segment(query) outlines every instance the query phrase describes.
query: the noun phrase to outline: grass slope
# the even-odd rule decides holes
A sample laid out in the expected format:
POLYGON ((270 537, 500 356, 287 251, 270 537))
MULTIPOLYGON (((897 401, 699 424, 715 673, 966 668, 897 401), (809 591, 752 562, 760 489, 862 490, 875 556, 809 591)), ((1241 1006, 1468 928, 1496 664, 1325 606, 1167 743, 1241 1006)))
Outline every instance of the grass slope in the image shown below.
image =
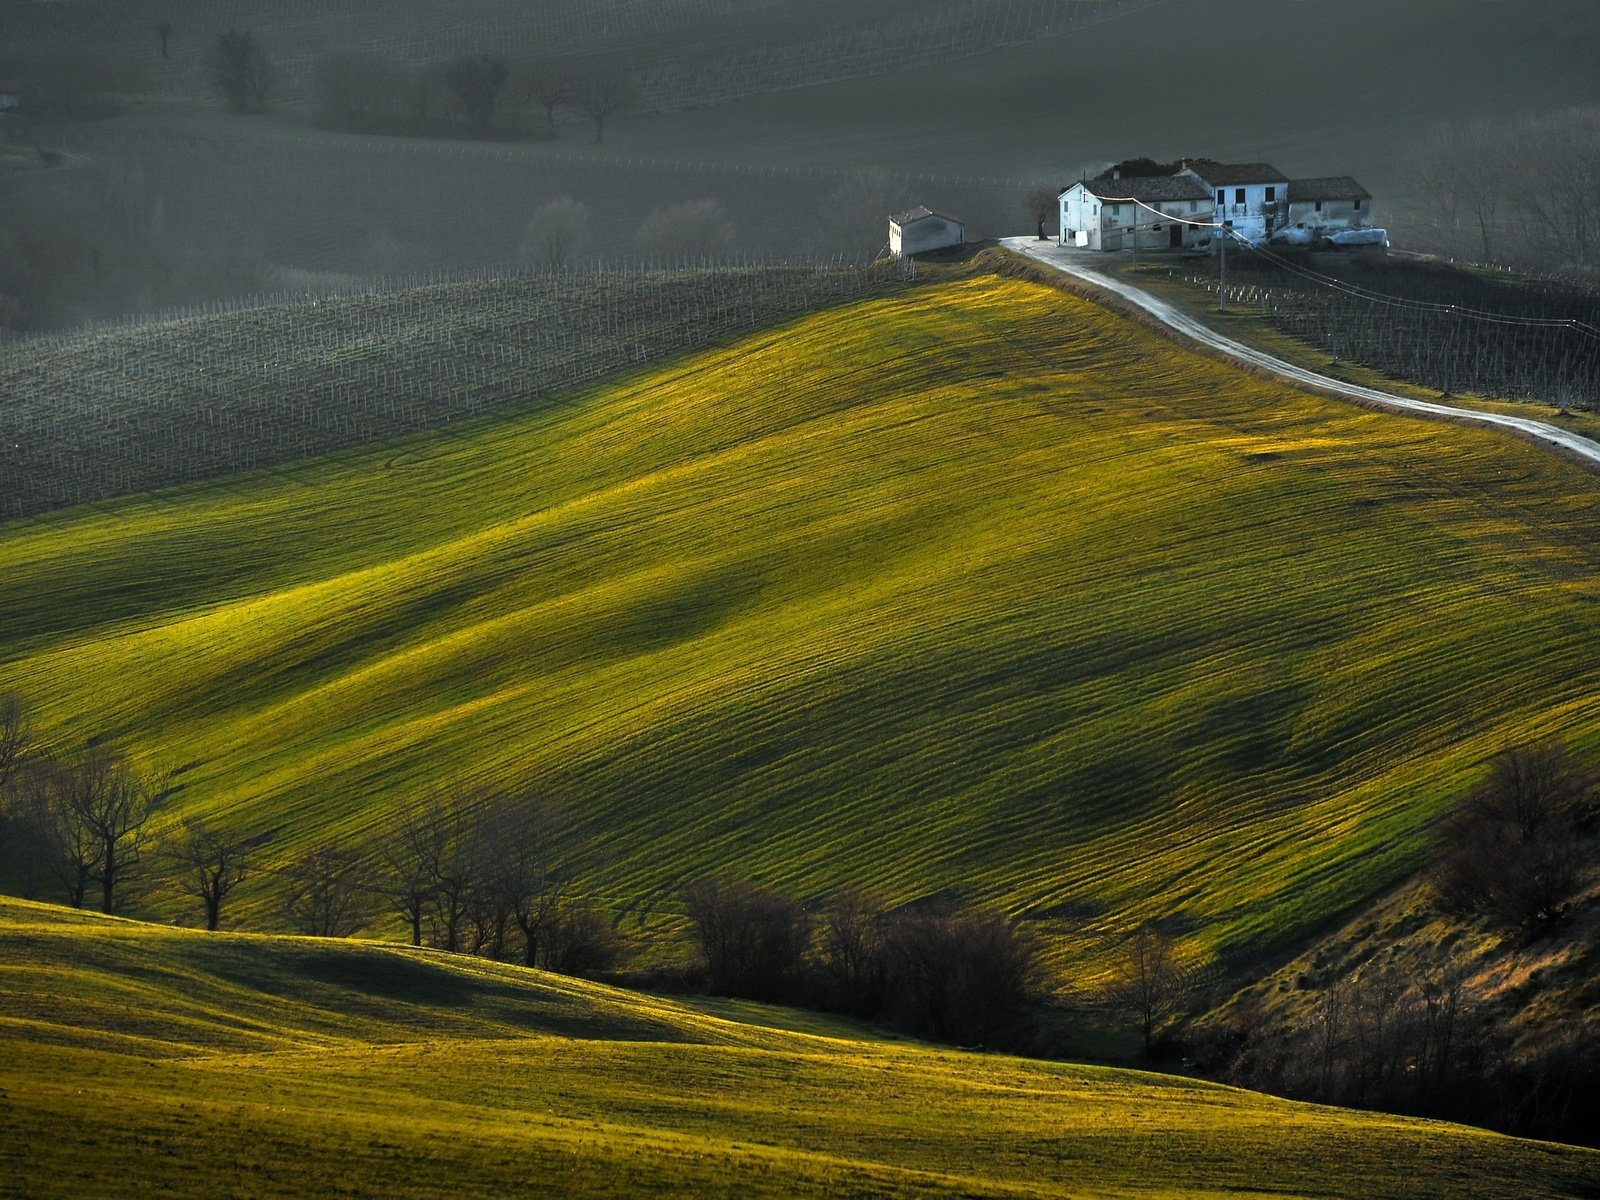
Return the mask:
MULTIPOLYGON (((48 735, 61 740, 101 735, 184 769, 181 809, 274 835, 268 855, 281 861, 325 836, 370 840, 395 805, 460 779, 537 786, 568 797, 597 832, 588 872, 609 900, 673 922, 678 887, 708 871, 738 868, 806 896, 859 880, 902 900, 954 887, 1083 938, 1087 956, 1148 916, 1181 921, 1199 958, 1285 947, 1415 868, 1426 822, 1504 744, 1547 733, 1595 745, 1600 529, 1593 478, 1527 445, 1478 430, 1406 420, 1303 395, 1182 351, 1081 300, 1030 284, 980 277, 833 310, 533 414, 280 470, 0 527, 0 685, 32 697, 48 735)), ((272 882, 261 876, 236 912, 256 922, 276 919, 272 882)))
POLYGON ((370 1195, 424 1197, 522 1194, 632 1196, 644 1191, 713 1196, 1090 1196, 1549 1197, 1587 1194, 1600 1180, 1600 1154, 1437 1124, 1299 1105, 1186 1080, 857 1040, 840 1027, 807 1034, 761 1024, 783 1015, 746 1008, 735 1021, 664 1001, 490 964, 397 948, 169 930, 0 900, 0 1114, 0 1172, 11 1194, 36 1200, 87 1195, 370 1195))

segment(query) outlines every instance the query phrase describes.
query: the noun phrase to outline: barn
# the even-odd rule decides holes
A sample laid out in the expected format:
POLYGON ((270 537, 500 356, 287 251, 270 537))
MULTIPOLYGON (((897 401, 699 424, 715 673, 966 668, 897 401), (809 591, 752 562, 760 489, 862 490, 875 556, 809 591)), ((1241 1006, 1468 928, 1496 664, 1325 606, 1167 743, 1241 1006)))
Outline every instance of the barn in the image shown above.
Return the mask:
POLYGON ((1370 227, 1372 219, 1372 195, 1352 177, 1327 177, 1290 181, 1288 222, 1291 227, 1301 228, 1321 234, 1370 227))
POLYGON ((964 239, 963 224, 954 218, 933 211, 925 207, 919 206, 893 216, 889 219, 889 250, 896 257, 905 257, 963 244, 964 239))

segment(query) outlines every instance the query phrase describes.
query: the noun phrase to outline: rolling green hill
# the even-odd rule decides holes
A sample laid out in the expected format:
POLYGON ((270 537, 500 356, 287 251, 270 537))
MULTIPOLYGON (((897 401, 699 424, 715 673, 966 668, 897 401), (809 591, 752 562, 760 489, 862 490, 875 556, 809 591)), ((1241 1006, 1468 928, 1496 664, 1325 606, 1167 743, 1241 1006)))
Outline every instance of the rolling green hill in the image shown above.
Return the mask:
MULTIPOLYGON (((645 926, 676 923, 678 888, 707 872, 737 869, 806 897, 862 881, 901 901, 952 890, 1040 920, 1080 975, 1139 919, 1169 918, 1202 962, 1284 949, 1416 867, 1427 822, 1505 744, 1555 733, 1584 748, 1600 739, 1592 698, 1600 681, 1600 516, 1593 477, 1530 446, 1479 430, 1408 420, 1309 397, 1184 351, 1084 301, 1032 284, 980 276, 819 313, 536 411, 280 469, 0 526, 0 686, 29 697, 50 740, 102 738, 183 770, 178 808, 271 837, 265 855, 280 862, 327 836, 367 845, 399 804, 459 782, 534 786, 567 798, 596 835, 584 866, 599 893, 645 926)), ((268 929, 279 917, 271 876, 258 876, 234 916, 268 929)))
POLYGON ((746 1007, 716 1012, 454 956, 308 939, 199 934, 0 900, 0 1172, 10 1194, 35 1200, 88 1195, 382 1195, 395 1198, 488 1195, 918 1196, 1170 1197, 1252 1196, 1529 1198, 1588 1195, 1600 1179, 1600 1154, 1434 1123, 1299 1105, 1187 1080, 863 1040, 843 1025, 784 1030, 785 1014, 746 1007))

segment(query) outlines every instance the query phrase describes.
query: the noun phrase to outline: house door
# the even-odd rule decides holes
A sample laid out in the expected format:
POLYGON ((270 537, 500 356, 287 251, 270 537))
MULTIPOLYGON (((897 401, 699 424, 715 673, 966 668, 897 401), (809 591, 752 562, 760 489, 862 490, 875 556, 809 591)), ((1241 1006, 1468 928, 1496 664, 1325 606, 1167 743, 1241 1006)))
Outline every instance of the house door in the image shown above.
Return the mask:
POLYGON ((1175 249, 1181 249, 1183 244, 1183 225, 1175 223, 1170 227, 1169 236, 1169 247, 1175 249))

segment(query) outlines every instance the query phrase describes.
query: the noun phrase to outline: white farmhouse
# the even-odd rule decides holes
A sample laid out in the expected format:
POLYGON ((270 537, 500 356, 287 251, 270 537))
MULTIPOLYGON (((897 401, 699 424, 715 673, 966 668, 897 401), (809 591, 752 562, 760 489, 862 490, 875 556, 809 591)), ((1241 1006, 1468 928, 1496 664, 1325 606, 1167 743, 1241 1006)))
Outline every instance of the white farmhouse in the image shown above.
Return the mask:
POLYGON ((1187 176, 1122 177, 1114 172, 1112 177, 1080 182, 1060 195, 1060 244, 1097 250, 1144 249, 1182 249, 1204 241, 1211 235, 1207 224, 1213 220, 1210 188, 1187 176))
POLYGON ((1192 165, 1186 163, 1181 174, 1204 185, 1214 199, 1216 219, 1239 235, 1253 241, 1264 241, 1276 230, 1288 223, 1289 182, 1285 174, 1267 163, 1233 164, 1198 162, 1192 165))
POLYGON ((904 257, 962 244, 965 234, 961 222, 921 206, 896 214, 889 219, 889 250, 896 257, 904 257))
POLYGON ((1287 221, 1291 228, 1303 229, 1318 235, 1344 230, 1370 228, 1372 219, 1372 195, 1351 176, 1292 180, 1289 186, 1289 206, 1287 221))

